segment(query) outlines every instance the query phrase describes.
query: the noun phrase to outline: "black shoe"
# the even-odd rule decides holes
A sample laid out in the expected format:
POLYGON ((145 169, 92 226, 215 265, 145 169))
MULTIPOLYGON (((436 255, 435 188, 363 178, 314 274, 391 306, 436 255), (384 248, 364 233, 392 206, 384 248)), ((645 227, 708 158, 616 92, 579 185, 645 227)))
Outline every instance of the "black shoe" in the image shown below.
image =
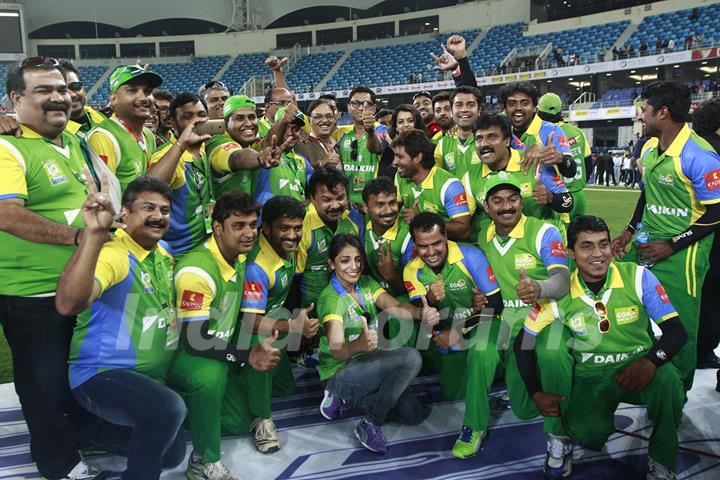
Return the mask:
POLYGON ((697 364, 697 369, 720 369, 720 359, 715 354, 711 352, 710 354, 702 358, 699 358, 697 364))

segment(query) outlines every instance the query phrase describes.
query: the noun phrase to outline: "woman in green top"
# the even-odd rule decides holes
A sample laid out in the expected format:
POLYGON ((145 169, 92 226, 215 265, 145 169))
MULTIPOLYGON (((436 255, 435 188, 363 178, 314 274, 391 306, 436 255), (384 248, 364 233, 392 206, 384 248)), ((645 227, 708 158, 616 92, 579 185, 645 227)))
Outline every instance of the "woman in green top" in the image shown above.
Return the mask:
POLYGON ((386 441, 380 426, 388 420, 416 426, 430 413, 409 390, 409 385, 419 372, 422 362, 417 350, 407 347, 390 350, 378 350, 378 310, 382 310, 396 318, 422 320, 430 326, 437 324, 440 318, 437 310, 424 304, 423 308, 400 302, 391 296, 371 277, 362 275, 366 263, 361 243, 358 238, 350 234, 338 234, 330 243, 328 261, 331 276, 330 283, 322 292, 318 301, 318 311, 323 330, 320 342, 320 356, 318 368, 322 380, 327 380, 325 395, 320 407, 322 415, 329 420, 342 417, 348 407, 359 409, 366 414, 355 429, 355 435, 365 448, 383 455, 387 450, 386 441))

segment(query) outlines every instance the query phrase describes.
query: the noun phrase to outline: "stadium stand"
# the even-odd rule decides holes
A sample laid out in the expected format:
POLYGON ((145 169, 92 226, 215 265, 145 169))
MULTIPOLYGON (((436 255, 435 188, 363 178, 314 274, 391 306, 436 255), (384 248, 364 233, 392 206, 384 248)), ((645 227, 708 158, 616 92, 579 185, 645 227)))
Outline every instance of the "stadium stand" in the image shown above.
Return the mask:
POLYGON ((236 91, 252 76, 265 76, 270 75, 264 62, 268 55, 264 53, 249 54, 239 55, 224 74, 221 79, 231 90, 236 91))
POLYGON ((717 20, 720 16, 720 4, 716 3, 708 6, 696 8, 698 16, 694 21, 690 17, 693 10, 689 9, 645 17, 637 29, 626 43, 638 50, 643 41, 647 44, 650 50, 654 52, 654 47, 657 40, 663 41, 673 39, 675 44, 674 50, 683 50, 686 37, 700 35, 704 45, 711 45, 716 41, 720 40, 720 25, 717 20))
POLYGON ((300 92, 308 92, 313 90, 314 86, 318 84, 344 53, 341 51, 307 55, 300 58, 296 64, 290 69, 290 73, 287 79, 289 85, 292 90, 300 92))

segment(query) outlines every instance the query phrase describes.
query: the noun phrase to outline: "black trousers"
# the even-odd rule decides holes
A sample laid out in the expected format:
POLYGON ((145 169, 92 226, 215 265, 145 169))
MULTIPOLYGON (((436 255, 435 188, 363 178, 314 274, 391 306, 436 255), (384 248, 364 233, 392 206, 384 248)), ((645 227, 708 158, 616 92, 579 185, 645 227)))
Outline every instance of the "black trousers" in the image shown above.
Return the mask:
POLYGON ((75 318, 60 315, 55 308, 54 297, 39 298, 17 297, 0 295, 0 321, 12 352, 14 383, 29 431, 31 456, 42 476, 51 479, 63 478, 79 461, 76 429, 69 418, 82 410, 70 392, 68 381, 68 356, 75 318))
POLYGON ((712 353, 720 341, 720 309, 717 308, 717 299, 720 292, 720 234, 716 232, 709 260, 709 268, 704 281, 701 297, 701 303, 698 332, 697 347, 698 361, 701 361, 712 353))

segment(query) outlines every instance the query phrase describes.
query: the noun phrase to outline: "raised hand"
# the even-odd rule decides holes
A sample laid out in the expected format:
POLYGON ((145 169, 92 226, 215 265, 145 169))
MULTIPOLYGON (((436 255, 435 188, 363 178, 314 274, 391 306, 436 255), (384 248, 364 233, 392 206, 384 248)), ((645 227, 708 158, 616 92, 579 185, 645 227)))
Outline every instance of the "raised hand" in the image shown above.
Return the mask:
POLYGON ((278 331, 275 330, 272 336, 265 338, 262 342, 251 349, 249 355, 248 362, 254 370, 262 372, 270 370, 274 368, 279 364, 280 358, 280 350, 271 345, 278 339, 278 331))
POLYGON ((627 246, 632 240, 632 235, 629 231, 625 230, 616 238, 611 242, 611 250, 616 259, 621 259, 627 252, 627 246))
POLYGON ((258 158, 258 162, 262 168, 270 168, 274 167, 278 165, 283 151, 282 149, 278 148, 276 135, 272 135, 270 143, 270 146, 264 147, 259 154, 258 158))
POLYGON ((276 71, 281 70, 284 65, 289 61, 287 57, 280 59, 274 55, 270 55, 265 61, 266 66, 272 71, 276 71))
POLYGON ((363 315, 362 320, 362 329, 361 333, 357 339, 358 344, 360 351, 367 352, 371 352, 377 350, 378 340, 378 333, 374 330, 370 330, 368 326, 367 320, 363 315))
POLYGON ((207 118, 197 118, 188 124, 183 131, 180 136, 176 141, 183 151, 189 148, 197 148, 204 142, 213 137, 209 134, 199 135, 195 130, 197 126, 207 121, 207 118))
POLYGON ((447 41, 447 50, 457 59, 462 59, 467 57, 466 46, 466 42, 464 38, 460 35, 455 34, 450 36, 447 41))
POLYGON ((113 208, 109 193, 109 180, 107 174, 103 174, 101 180, 101 187, 99 191, 89 171, 86 166, 83 171, 86 177, 89 190, 88 196, 82 207, 82 213, 86 231, 89 233, 106 235, 113 224, 116 213, 113 208))
POLYGON ((443 71, 454 70, 458 64, 456 59, 448 50, 445 45, 441 45, 443 52, 440 56, 435 55, 432 51, 430 54, 431 58, 435 61, 437 65, 433 69, 443 71))
POLYGON ((422 305, 421 316, 421 321, 431 327, 439 324, 440 320, 440 315, 438 311, 435 307, 431 307, 428 303, 426 296, 421 296, 422 305))
POLYGON ((290 103, 285 107, 284 114, 281 120, 284 123, 288 124, 292 122, 296 117, 298 110, 297 104, 290 103))
POLYGON ((367 105, 363 108, 362 117, 363 124, 365 128, 369 130, 374 128, 375 123, 375 119, 376 105, 372 104, 367 105))
POLYGON ((334 148, 330 150, 320 162, 322 166, 327 167, 333 167, 338 169, 342 171, 342 167, 341 158, 338 152, 334 148))
POLYGON ((5 135, 13 135, 19 138, 22 136, 22 129, 19 123, 13 117, 6 115, 0 115, 0 134, 5 135))
POLYGON ((521 167, 524 173, 528 173, 532 168, 535 172, 545 165, 556 165, 562 163, 563 158, 563 154, 557 150, 554 141, 555 132, 554 131, 549 134, 545 145, 539 144, 535 144, 529 147, 525 152, 521 160, 521 167))
POLYGON ((416 215, 420 214, 419 207, 419 199, 414 201, 412 208, 404 208, 402 211, 402 215, 405 223, 410 224, 416 215))
POLYGON ((309 314, 314 308, 314 303, 311 303, 310 305, 300 310, 299 314, 292 320, 295 323, 299 324, 302 331, 302 336, 309 339, 314 337, 317 333, 319 328, 319 320, 316 318, 310 318, 309 314))
POLYGON ((377 266, 378 270, 384 279, 387 280, 393 279, 395 275, 395 271, 392 259, 391 250, 389 242, 384 241, 379 244, 377 266))
POLYGON ((430 285, 428 289, 427 296, 427 300, 434 305, 437 305, 445 299, 445 293, 444 282, 441 280, 437 280, 430 285))
POLYGON ((524 268, 520 268, 519 273, 519 282, 516 286, 516 290, 520 299, 525 303, 531 305, 535 303, 538 299, 540 294, 540 286, 537 281, 533 280, 528 277, 524 268))

